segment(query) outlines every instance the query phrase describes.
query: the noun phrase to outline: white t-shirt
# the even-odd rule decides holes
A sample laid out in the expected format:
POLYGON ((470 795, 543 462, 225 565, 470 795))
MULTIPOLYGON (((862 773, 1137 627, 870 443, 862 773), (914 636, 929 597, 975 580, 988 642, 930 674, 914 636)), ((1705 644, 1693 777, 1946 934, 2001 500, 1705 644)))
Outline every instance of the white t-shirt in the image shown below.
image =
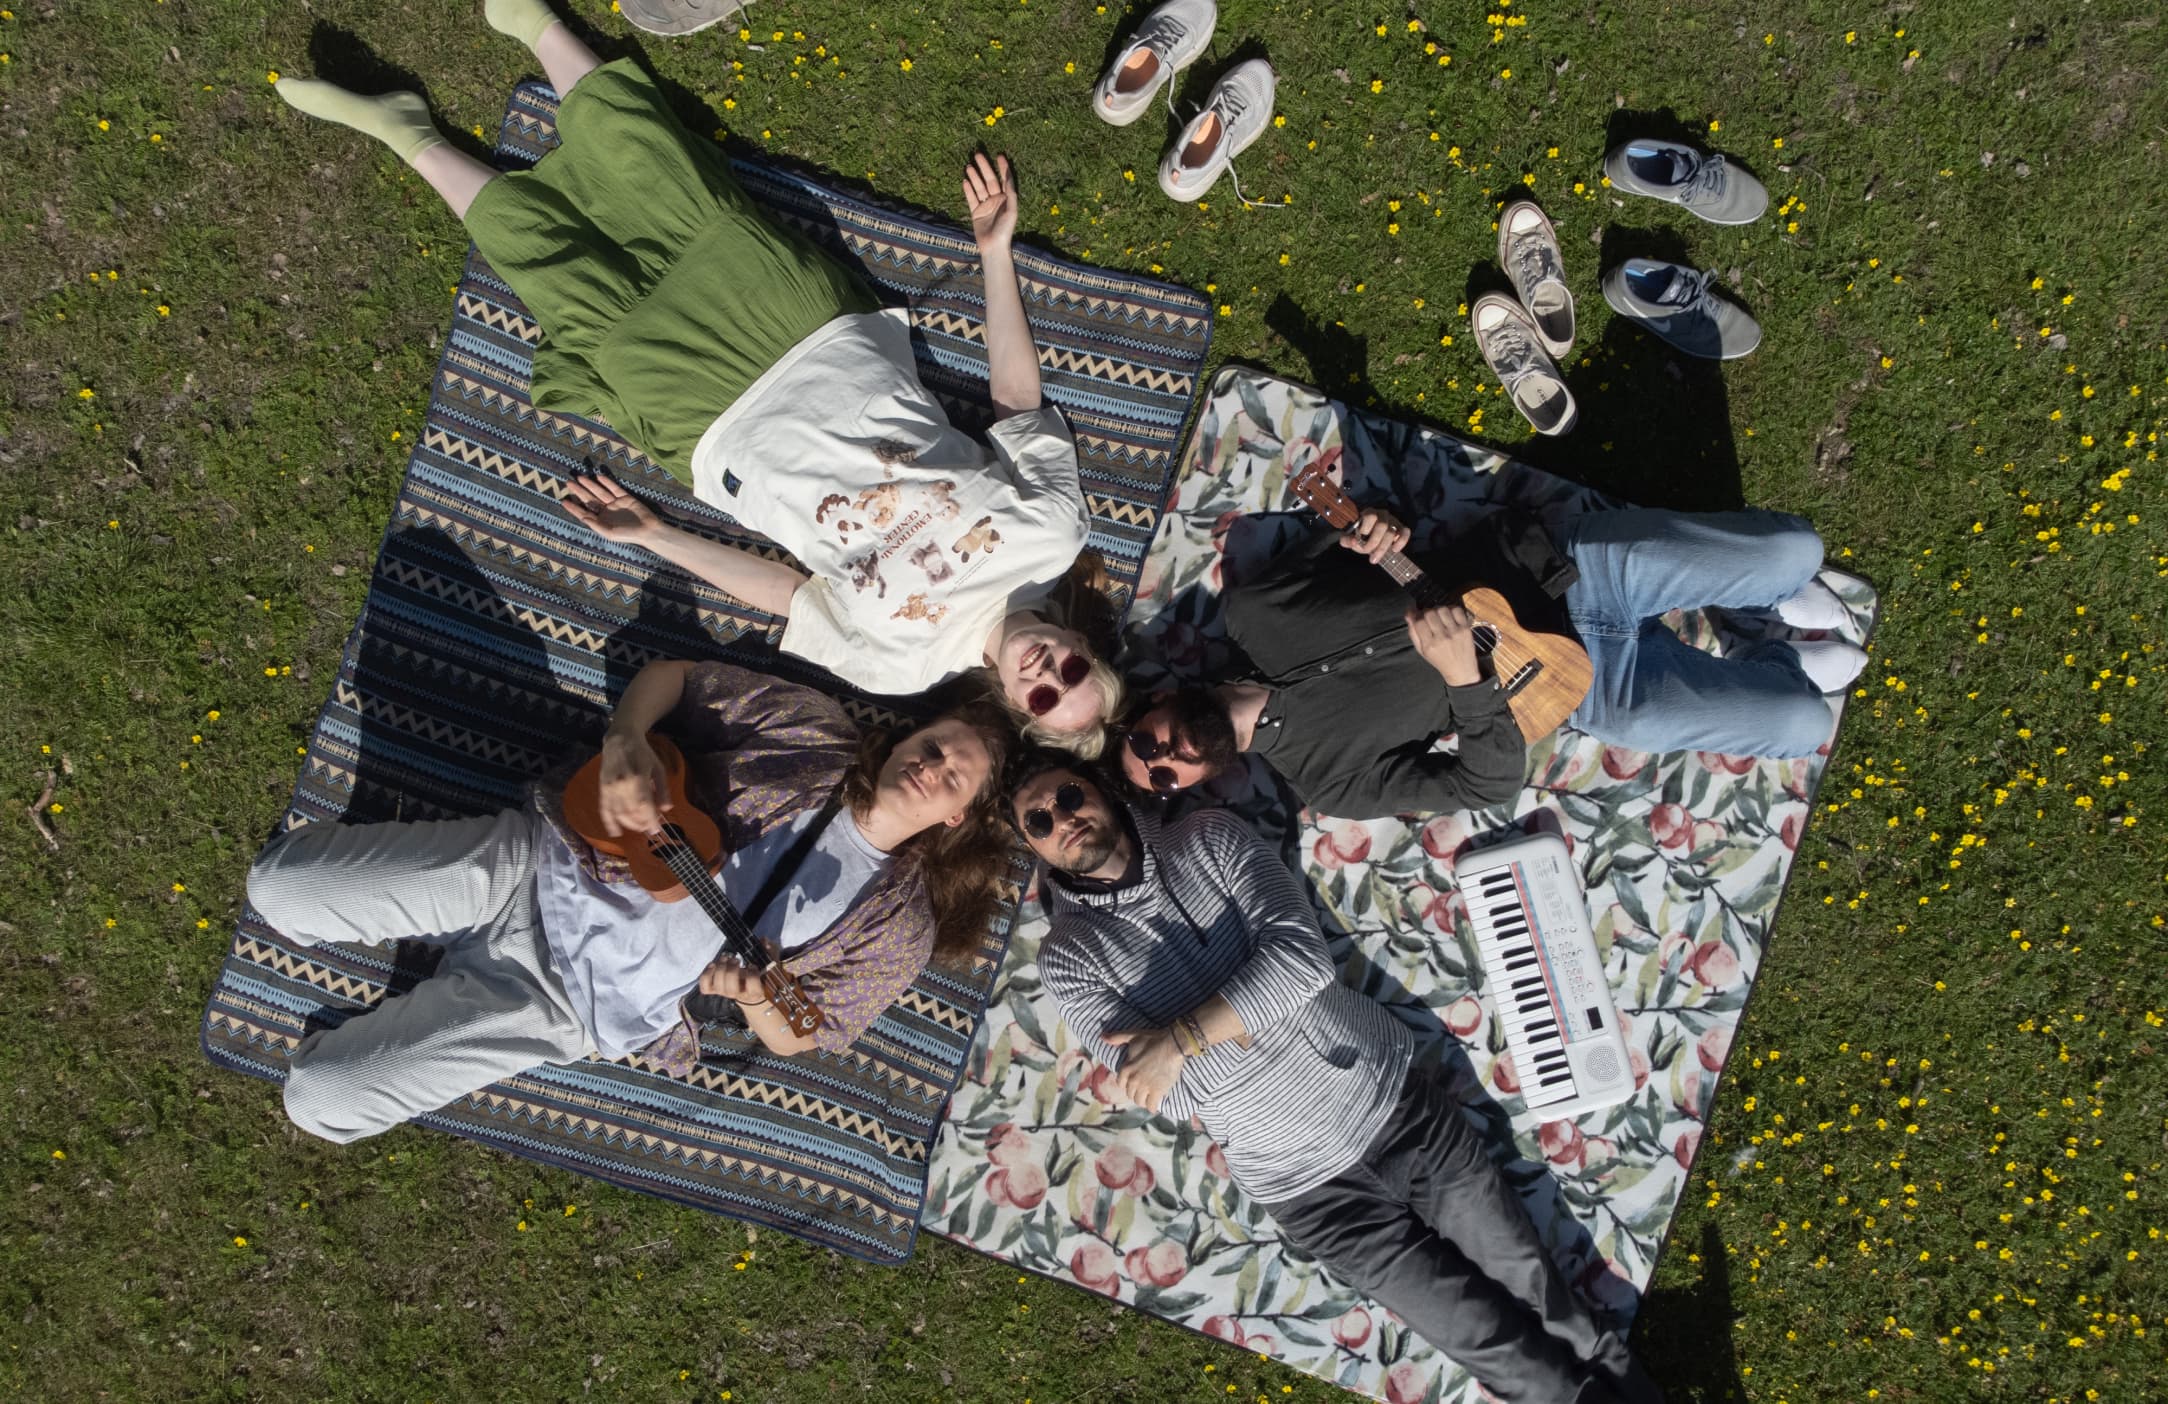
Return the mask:
POLYGON ((793 596, 781 647, 870 692, 911 695, 981 663, 986 636, 1005 614, 1040 603, 1082 550, 1089 529, 1074 439, 1059 411, 1050 407, 1012 416, 990 427, 991 447, 955 428, 916 374, 907 312, 894 310, 836 318, 793 348, 708 428, 693 453, 695 493, 789 550, 812 576, 793 596), (741 484, 735 496, 724 486, 727 472, 741 484))
MULTIPOLYGON (((644 1047, 677 1024, 679 1004, 722 948, 724 937, 693 899, 660 904, 637 886, 613 886, 592 880, 554 829, 538 825, 536 880, 538 911, 552 961, 574 1009, 604 1057, 619 1057, 644 1047)), ((754 927, 755 934, 789 952, 823 935, 885 869, 891 857, 868 842, 847 807, 838 811, 785 889, 767 907, 754 927)), ((771 870, 822 810, 815 807, 780 825, 729 858, 717 880, 733 904, 743 911, 759 893, 771 870)))

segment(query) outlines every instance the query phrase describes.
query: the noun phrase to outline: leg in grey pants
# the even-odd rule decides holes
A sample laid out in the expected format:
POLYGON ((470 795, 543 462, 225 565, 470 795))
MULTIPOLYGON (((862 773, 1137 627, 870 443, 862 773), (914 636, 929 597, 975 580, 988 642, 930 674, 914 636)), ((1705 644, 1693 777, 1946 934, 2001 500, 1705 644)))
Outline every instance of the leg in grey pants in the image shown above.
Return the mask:
POLYGON ((1411 1070, 1393 1114, 1359 1162, 1325 1184, 1294 1199, 1265 1206, 1288 1239, 1324 1263, 1341 1279, 1399 1314, 1414 1332, 1463 1366, 1502 1404, 1600 1404, 1661 1399, 1615 1332, 1605 1331, 1566 1285, 1511 1186, 1488 1157, 1451 1095, 1426 1071, 1411 1070))
POLYGON ((435 973, 407 993, 304 1039, 291 1057, 284 1106, 303 1130, 339 1143, 369 1137, 491 1083, 543 1063, 576 1061, 591 1046, 550 963, 534 900, 531 815, 517 808, 489 817, 453 821, 307 825, 272 842, 247 877, 249 902, 272 927, 297 944, 421 939, 447 948, 435 973))

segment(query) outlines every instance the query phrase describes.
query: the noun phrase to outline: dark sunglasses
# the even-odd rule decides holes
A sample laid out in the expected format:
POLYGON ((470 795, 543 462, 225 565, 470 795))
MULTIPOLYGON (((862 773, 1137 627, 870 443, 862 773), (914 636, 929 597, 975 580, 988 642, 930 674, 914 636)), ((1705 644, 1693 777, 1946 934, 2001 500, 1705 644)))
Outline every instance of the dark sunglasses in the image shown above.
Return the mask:
MULTIPOLYGON (((1086 680, 1091 670, 1091 662, 1083 653, 1072 652, 1065 657, 1058 668, 1058 677, 1064 688, 1074 688, 1086 680)), ((1026 706, 1034 717, 1043 716, 1059 704, 1064 692, 1046 683, 1035 687, 1027 694, 1026 706)))
POLYGON ((1174 746, 1155 737, 1132 729, 1127 735, 1127 746, 1132 755, 1147 765, 1147 777, 1154 791, 1162 795, 1176 792, 1181 788, 1178 777, 1171 767, 1151 765, 1150 762, 1172 753, 1174 746))
MULTIPOLYGON (((1042 840, 1050 836, 1053 831, 1055 820, 1053 812, 1043 806, 1026 811, 1022 825, 1025 832, 1031 839, 1042 840)), ((1074 815, 1082 808, 1086 800, 1084 789, 1078 782, 1067 782, 1058 787, 1053 796, 1053 806, 1063 814, 1074 815)))

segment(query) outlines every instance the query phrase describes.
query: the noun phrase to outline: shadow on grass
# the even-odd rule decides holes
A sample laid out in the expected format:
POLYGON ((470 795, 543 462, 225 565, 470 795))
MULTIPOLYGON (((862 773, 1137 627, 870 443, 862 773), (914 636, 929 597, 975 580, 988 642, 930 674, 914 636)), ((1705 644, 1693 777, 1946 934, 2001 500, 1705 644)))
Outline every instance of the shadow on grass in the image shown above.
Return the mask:
MULTIPOLYGON (((1679 352, 1630 321, 1584 305, 1577 308, 1583 328, 1600 319, 1603 330, 1596 344, 1572 355, 1562 370, 1579 407, 1579 425, 1557 439, 1535 436, 1514 444, 1485 444, 1530 465, 1637 505, 1696 511, 1730 510, 1745 504, 1721 365, 1679 352)), ((1371 376, 1367 338, 1337 323, 1321 322, 1284 294, 1266 310, 1267 327, 1307 360, 1314 385, 1351 407, 1415 423, 1464 440, 1466 431, 1440 423, 1419 407, 1381 395, 1371 376)), ((1606 264, 1637 255, 1692 263, 1684 242, 1667 230, 1608 230, 1603 244, 1606 264)), ((1469 272, 1468 293, 1511 288, 1501 273, 1482 263, 1469 272)), ((1499 417, 1513 413, 1503 404, 1493 406, 1499 417)))
POLYGON ((1703 1276, 1692 1288, 1657 1288, 1644 1297, 1631 1339, 1636 1354, 1664 1388, 1671 1404, 1747 1404, 1750 1397, 1740 1375, 1732 1325, 1737 1313, 1729 1275, 1729 1256, 1715 1224, 1704 1224, 1699 1247, 1703 1276))

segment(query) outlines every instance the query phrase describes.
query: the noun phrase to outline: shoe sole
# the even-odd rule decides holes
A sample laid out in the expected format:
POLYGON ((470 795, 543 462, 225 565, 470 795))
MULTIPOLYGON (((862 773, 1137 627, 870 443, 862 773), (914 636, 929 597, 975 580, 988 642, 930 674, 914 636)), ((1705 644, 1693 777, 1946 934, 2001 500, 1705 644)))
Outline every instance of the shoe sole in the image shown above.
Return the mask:
MULTIPOLYGON (((1470 308, 1470 328, 1487 365, 1500 379, 1502 392, 1504 378, 1492 361, 1479 328, 1481 314, 1486 307, 1501 307, 1511 319, 1517 320, 1539 347, 1543 344, 1540 332, 1515 299, 1496 293, 1488 293, 1479 297, 1470 308)), ((1563 373, 1554 362, 1551 367, 1552 376, 1561 387, 1566 399, 1566 412, 1556 427, 1547 429, 1535 423, 1521 407, 1517 398, 1507 395, 1508 401, 1536 432, 1547 437, 1558 437, 1570 432, 1578 423, 1578 405, 1565 381, 1563 373)))
MULTIPOLYGON (((1533 212, 1541 223, 1545 234, 1559 251, 1561 266, 1564 262, 1562 245, 1559 241, 1554 226, 1542 209, 1531 200, 1514 201, 1499 213, 1498 264, 1511 281, 1510 264, 1508 260, 1509 229, 1515 212, 1524 207, 1533 212)), ((1536 327, 1538 342, 1555 361, 1570 356, 1573 343, 1572 337, 1562 343, 1552 341, 1542 330, 1542 325, 1526 307, 1524 298, 1523 309, 1529 322, 1536 327)), ((1569 287, 1567 295, 1569 314, 1573 318, 1577 335, 1577 314, 1569 287)), ((1515 282, 1516 295, 1522 292, 1515 282)))

